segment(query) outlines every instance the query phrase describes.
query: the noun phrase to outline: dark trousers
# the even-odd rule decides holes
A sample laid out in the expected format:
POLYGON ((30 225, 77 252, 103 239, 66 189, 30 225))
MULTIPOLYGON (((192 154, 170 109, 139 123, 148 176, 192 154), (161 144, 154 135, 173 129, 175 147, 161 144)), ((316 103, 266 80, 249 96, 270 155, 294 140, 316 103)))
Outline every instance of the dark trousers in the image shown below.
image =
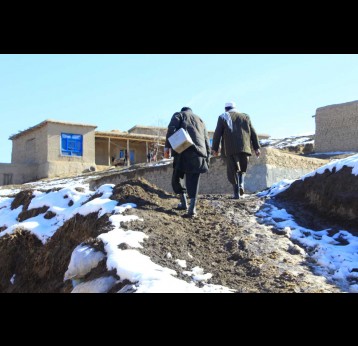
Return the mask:
POLYGON ((197 198, 198 193, 199 189, 200 177, 200 173, 185 173, 177 169, 174 169, 172 177, 172 187, 174 192, 178 194, 186 193, 187 191, 189 198, 197 198))
POLYGON ((238 180, 238 174, 236 173, 246 173, 248 165, 249 159, 249 155, 245 153, 239 153, 241 154, 227 156, 226 160, 227 164, 227 177, 229 181, 232 185, 235 185, 239 183, 238 180))

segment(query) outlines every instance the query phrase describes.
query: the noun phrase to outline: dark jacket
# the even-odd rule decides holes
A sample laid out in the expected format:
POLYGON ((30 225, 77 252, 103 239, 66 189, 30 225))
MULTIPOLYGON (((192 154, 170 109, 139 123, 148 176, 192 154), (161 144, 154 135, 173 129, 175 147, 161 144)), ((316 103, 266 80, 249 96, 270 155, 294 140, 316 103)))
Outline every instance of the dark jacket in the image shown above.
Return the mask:
POLYGON ((168 127, 165 146, 171 148, 170 142, 168 140, 169 137, 180 128, 186 129, 191 138, 194 143, 195 144, 188 148, 180 154, 176 153, 172 148, 172 152, 174 157, 174 168, 182 171, 186 173, 203 173, 208 171, 208 162, 210 154, 210 144, 207 130, 205 125, 201 118, 190 111, 186 111, 182 112, 178 112, 173 115, 168 127))
POLYGON ((212 148, 214 151, 218 151, 221 139, 222 141, 223 152, 226 156, 238 154, 244 152, 251 156, 251 143, 254 150, 256 150, 260 148, 259 140, 256 132, 251 123, 249 116, 244 113, 240 113, 236 111, 228 111, 219 116, 216 128, 214 134, 212 148))

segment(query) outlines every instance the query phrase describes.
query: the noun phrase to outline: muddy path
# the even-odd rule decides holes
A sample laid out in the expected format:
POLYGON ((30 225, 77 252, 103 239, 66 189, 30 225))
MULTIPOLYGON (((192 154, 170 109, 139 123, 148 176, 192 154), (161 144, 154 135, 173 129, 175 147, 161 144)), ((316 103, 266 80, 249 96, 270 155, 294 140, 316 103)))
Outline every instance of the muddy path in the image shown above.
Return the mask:
MULTIPOLYGON (((266 208, 265 200, 254 195, 246 195, 240 200, 231 199, 231 195, 201 195, 198 204, 198 217, 193 219, 183 218, 184 212, 175 209, 179 200, 171 194, 163 193, 160 199, 151 198, 150 203, 143 203, 136 208, 128 211, 139 216, 143 221, 134 221, 124 224, 124 228, 142 231, 150 237, 145 240, 141 252, 149 256, 153 262, 175 270, 180 278, 189 282, 190 278, 182 272, 198 266, 204 269, 204 272, 214 274, 208 283, 226 286, 239 292, 340 292, 337 287, 328 283, 324 277, 313 274, 312 265, 304 250, 290 241, 286 235, 279 232, 272 226, 262 224, 255 214, 261 208, 266 208), (182 268, 175 260, 186 260, 186 268, 182 268)), ((143 189, 141 200, 147 199, 146 193, 143 189)), ((139 196, 141 191, 136 191, 139 196)))

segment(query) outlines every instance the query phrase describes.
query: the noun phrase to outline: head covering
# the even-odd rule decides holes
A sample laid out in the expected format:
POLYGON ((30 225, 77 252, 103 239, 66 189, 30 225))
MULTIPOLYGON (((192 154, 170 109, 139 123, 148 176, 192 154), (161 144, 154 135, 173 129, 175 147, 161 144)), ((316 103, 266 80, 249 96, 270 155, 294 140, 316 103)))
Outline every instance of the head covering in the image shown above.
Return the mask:
POLYGON ((184 111, 191 111, 193 110, 189 107, 182 107, 181 111, 183 112, 184 111))
POLYGON ((225 108, 232 107, 230 108, 235 108, 236 106, 235 102, 229 102, 225 103, 225 108))

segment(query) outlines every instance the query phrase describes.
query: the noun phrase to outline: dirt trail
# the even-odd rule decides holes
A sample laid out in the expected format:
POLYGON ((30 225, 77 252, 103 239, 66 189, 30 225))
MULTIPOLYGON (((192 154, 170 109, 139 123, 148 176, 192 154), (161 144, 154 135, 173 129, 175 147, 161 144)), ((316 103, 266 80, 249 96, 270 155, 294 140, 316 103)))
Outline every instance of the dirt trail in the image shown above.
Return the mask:
POLYGON ((144 219, 144 221, 133 221, 124 225, 127 229, 140 230, 149 235, 141 252, 151 257, 152 261, 166 267, 176 270, 180 278, 189 282, 188 276, 181 274, 183 270, 191 269, 196 266, 202 267, 205 273, 210 272, 213 276, 209 283, 223 285, 241 292, 339 292, 340 290, 326 282, 323 277, 314 275, 311 270, 303 249, 294 244, 284 235, 277 234, 272 227, 261 224, 255 214, 264 204, 264 200, 252 195, 246 195, 240 200, 233 200, 229 195, 200 195, 198 210, 198 217, 194 219, 187 219, 182 217, 185 212, 174 209, 179 201, 168 194, 167 198, 158 200, 154 203, 145 205, 141 208, 131 210, 127 213, 133 213, 144 219), (183 269, 176 263, 175 259, 186 260, 187 268, 183 269), (173 257, 167 257, 168 251, 173 257))

